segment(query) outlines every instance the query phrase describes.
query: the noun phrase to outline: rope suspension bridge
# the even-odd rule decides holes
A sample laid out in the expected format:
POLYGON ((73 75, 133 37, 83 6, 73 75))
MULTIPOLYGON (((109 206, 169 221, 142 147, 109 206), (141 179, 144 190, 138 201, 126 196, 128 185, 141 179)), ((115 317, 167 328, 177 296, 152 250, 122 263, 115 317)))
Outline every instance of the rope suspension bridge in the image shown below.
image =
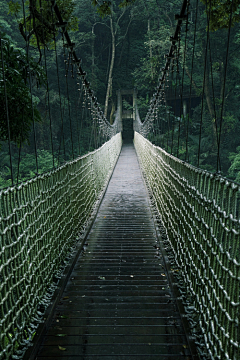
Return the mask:
POLYGON ((240 259, 240 185, 221 176, 226 83, 228 60, 235 7, 232 0, 225 32, 226 56, 224 64, 220 104, 216 99, 216 80, 213 75, 213 59, 211 36, 211 1, 206 4, 206 24, 198 24, 200 2, 183 1, 164 67, 144 121, 140 119, 135 90, 133 92, 133 113, 131 117, 134 131, 134 142, 122 141, 123 121, 121 91, 118 92, 118 107, 112 125, 105 117, 87 79, 68 32, 68 24, 63 18, 56 1, 50 0, 48 15, 55 25, 51 34, 57 79, 48 79, 48 56, 45 44, 40 42, 42 32, 46 31, 45 17, 39 13, 33 17, 33 30, 41 56, 39 61, 44 71, 46 94, 45 115, 48 119, 49 131, 48 145, 51 150, 51 169, 40 174, 38 166, 43 150, 38 139, 39 126, 33 86, 43 75, 36 77, 40 65, 32 65, 30 54, 30 33, 23 3, 23 32, 26 43, 26 66, 21 65, 27 76, 29 106, 24 109, 19 105, 21 117, 12 118, 13 110, 12 95, 9 89, 13 78, 6 64, 7 59, 12 53, 5 38, 1 36, 1 98, 5 123, 1 122, 1 140, 7 141, 11 173, 9 186, 0 192, 0 359, 156 359, 240 359, 239 303, 240 259), (212 110, 214 134, 216 173, 201 169, 203 140, 202 135, 207 103, 212 110), (23 121, 30 113, 33 127, 30 140, 34 143, 36 169, 29 180, 21 179, 22 146, 30 125, 23 121), (197 41, 199 26, 205 27, 205 49, 201 80, 202 91, 197 93, 193 70, 199 63, 197 41), (199 124, 193 124, 190 120, 194 98, 198 102, 199 124), (193 155, 189 149, 190 140, 198 134, 198 152, 193 155), (76 108, 70 107, 69 88, 76 88, 76 108), (54 143, 53 121, 60 121, 57 146, 54 143), (61 60, 64 59, 64 91, 61 85, 61 60), (89 152, 82 154, 81 145, 84 141, 89 147, 89 152), (51 93, 51 80, 57 84, 58 93, 51 93), (56 107, 51 109, 50 96, 56 97, 56 107), (61 51, 56 44, 56 36, 62 41, 61 51), (23 125, 16 133, 16 121, 23 125))

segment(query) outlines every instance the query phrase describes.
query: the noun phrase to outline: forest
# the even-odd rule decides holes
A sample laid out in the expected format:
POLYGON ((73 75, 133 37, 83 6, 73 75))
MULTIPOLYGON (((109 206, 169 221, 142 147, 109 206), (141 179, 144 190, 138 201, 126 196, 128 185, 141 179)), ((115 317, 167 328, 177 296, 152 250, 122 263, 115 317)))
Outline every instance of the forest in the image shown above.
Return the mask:
MULTIPOLYGON (((23 181, 56 167, 69 160, 92 150, 104 141, 96 136, 90 108, 82 86, 76 74, 74 62, 69 53, 62 33, 51 25, 56 22, 48 0, 1 0, 0 6, 1 63, 0 70, 0 100, 1 104, 0 125, 0 187, 4 188, 23 181)), ((203 1, 193 0, 188 3, 186 18, 182 25, 175 58, 165 80, 163 99, 148 139, 170 153, 193 165, 214 173, 218 171, 225 177, 240 183, 240 108, 238 102, 240 95, 240 24, 240 9, 238 0, 232 5, 227 0, 203 1)), ((138 89, 137 103, 140 117, 144 121, 171 43, 182 1, 144 0, 126 1, 56 0, 67 24, 69 34, 87 77, 107 119, 112 123, 116 110, 118 89, 138 89)), ((123 101, 124 109, 132 109, 131 99, 126 96, 123 101)))

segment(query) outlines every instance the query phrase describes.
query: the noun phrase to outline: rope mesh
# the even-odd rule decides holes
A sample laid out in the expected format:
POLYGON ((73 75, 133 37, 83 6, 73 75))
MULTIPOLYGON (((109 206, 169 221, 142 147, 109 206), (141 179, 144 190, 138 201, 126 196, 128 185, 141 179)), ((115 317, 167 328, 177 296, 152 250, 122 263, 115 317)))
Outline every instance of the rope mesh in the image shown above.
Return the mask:
POLYGON ((150 189, 161 221, 166 230, 168 240, 175 257, 175 261, 188 290, 194 300, 192 305, 198 316, 198 323, 204 338, 206 348, 211 359, 239 359, 239 312, 240 308, 239 297, 240 265, 240 215, 239 208, 240 186, 230 182, 222 177, 196 168, 176 158, 160 148, 152 144, 140 134, 135 132, 134 143, 145 176, 150 189))
POLYGON ((121 149, 121 135, 119 132, 100 148, 84 156, 69 162, 55 170, 32 179, 20 185, 9 188, 0 192, 0 316, 0 359, 6 359, 15 358, 16 349, 24 344, 34 330, 33 322, 38 319, 38 308, 48 288, 52 282, 74 241, 87 225, 92 212, 103 188, 106 184, 110 176, 121 149))

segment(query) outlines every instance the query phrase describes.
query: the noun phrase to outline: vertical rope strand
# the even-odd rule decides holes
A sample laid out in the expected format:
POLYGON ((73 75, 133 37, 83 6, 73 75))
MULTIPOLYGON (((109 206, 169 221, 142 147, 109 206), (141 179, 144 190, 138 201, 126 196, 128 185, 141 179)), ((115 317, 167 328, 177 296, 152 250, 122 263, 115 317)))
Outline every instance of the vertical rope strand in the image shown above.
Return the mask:
POLYGON ((183 110, 183 100, 184 84, 185 70, 186 54, 187 50, 188 26, 188 16, 189 2, 187 2, 186 19, 185 33, 185 37, 183 53, 183 57, 182 74, 182 78, 180 94, 181 101, 180 108, 179 127, 178 140, 177 153, 177 157, 179 157, 180 135, 181 129, 181 117, 183 114, 183 126, 185 123, 185 118, 183 110))
MULTIPOLYGON (((59 71, 58 58, 56 42, 56 36, 54 31, 53 33, 54 47, 55 55, 55 59, 57 72, 57 76, 58 92, 60 108, 61 120, 61 129, 60 140, 58 158, 58 165, 59 163, 61 147, 61 139, 63 139, 63 143, 64 159, 66 162, 66 151, 65 147, 64 128, 63 117, 62 104, 61 91, 60 86, 59 71)), ((53 6, 51 6, 52 21, 54 24, 53 6)))
MULTIPOLYGON (((200 124, 199 135, 198 154, 198 160, 197 165, 199 168, 200 160, 201 142, 202 129, 203 119, 204 100, 205 87, 206 73, 207 62, 208 46, 209 36, 210 18, 210 14, 208 13, 207 4, 206 5, 207 23, 207 38, 205 50, 204 72, 204 75, 202 88, 202 92, 201 111, 201 115, 200 124)), ((209 11, 210 13, 210 8, 209 11)))
MULTIPOLYGON (((52 121, 52 118, 50 102, 49 88, 48 73, 47 62, 46 49, 45 42, 43 46, 44 60, 44 65, 46 76, 46 84, 47 90, 46 88, 48 107, 49 124, 50 136, 51 147, 52 157, 52 163, 54 169, 55 167, 54 151, 53 140, 52 121)), ((44 28, 45 29, 44 25, 42 22, 42 25, 43 39, 45 34, 44 28)), ((42 5, 40 1, 41 15, 42 13, 42 5)))
MULTIPOLYGON (((213 100, 214 114, 214 118, 216 130, 216 135, 217 147, 219 146, 218 129, 217 117, 216 112, 215 94, 214 87, 213 70, 212 57, 211 44, 210 37, 209 40, 209 55, 210 63, 211 79, 213 95, 213 100)), ((218 162, 217 160, 217 172, 219 171, 218 164, 220 168, 221 167, 220 160, 220 158, 218 162)))
MULTIPOLYGON (((31 105, 33 124, 33 130, 34 142, 35 154, 36 170, 37 175, 38 173, 38 157, 37 146, 36 135, 35 120, 33 102, 32 85, 31 66, 30 68, 29 57, 29 41, 27 36, 26 37, 26 48, 27 60, 29 72, 29 83, 31 98, 31 105)), ((26 18, 24 0, 22 0, 23 12, 25 28, 25 34, 27 35, 26 20, 26 18)), ((35 27, 35 17, 33 17, 33 22, 35 27)))
MULTIPOLYGON (((78 149, 78 155, 80 155, 80 142, 79 125, 79 121, 78 110, 78 106, 77 95, 79 91, 81 95, 80 82, 80 81, 77 76, 76 83, 75 81, 76 88, 74 100, 75 104, 75 114, 77 133, 78 149)), ((79 97, 81 96, 80 94, 79 97)))
POLYGON ((12 154, 11 143, 10 124, 9 114, 8 103, 7 92, 5 74, 5 70, 4 61, 2 43, 2 39, 0 35, 1 58, 3 76, 4 92, 5 98, 6 116, 8 132, 8 140, 9 154, 10 162, 11 180, 13 186, 14 184, 13 170, 12 159, 12 154))
MULTIPOLYGON (((71 114, 70 103, 69 89, 68 82, 68 76, 70 60, 71 60, 70 55, 71 54, 69 51, 68 55, 68 63, 67 61, 67 60, 64 61, 65 67, 65 72, 66 84, 67 96, 68 108, 68 112, 70 128, 71 147, 72 153, 72 159, 74 159, 74 155, 73 140, 72 122, 71 114), (67 66, 67 62, 68 64, 67 66)), ((62 38, 64 53, 64 57, 65 55, 65 47, 63 33, 62 34, 62 38)))
POLYGON ((224 79, 223 88, 223 94, 221 107, 220 124, 218 140, 218 144, 217 161, 217 171, 221 171, 221 167, 219 170, 220 158, 220 150, 221 136, 223 117, 223 113, 225 96, 226 78, 227 73, 228 57, 229 51, 230 37, 232 21, 232 17, 234 0, 232 0, 231 9, 230 20, 229 18, 228 36, 227 47, 225 65, 224 79))
POLYGON ((189 129, 189 122, 191 113, 191 109, 192 91, 193 73, 194 62, 195 52, 196 36, 197 28, 198 10, 198 2, 199 0, 196 1, 195 20, 194 32, 193 47, 192 56, 191 69, 190 82, 189 107, 189 115, 187 121, 186 140, 186 146, 185 161, 189 160, 188 159, 188 147, 189 129))

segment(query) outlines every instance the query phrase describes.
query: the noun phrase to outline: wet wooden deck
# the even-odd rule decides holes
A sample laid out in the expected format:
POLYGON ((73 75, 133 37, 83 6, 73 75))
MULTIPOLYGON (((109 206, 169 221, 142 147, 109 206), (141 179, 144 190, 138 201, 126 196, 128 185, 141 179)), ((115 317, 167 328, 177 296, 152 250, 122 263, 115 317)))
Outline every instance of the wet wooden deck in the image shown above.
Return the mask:
POLYGON ((144 359, 159 360, 188 360, 193 359, 190 352, 176 303, 170 288, 162 256, 159 249, 153 220, 149 205, 147 192, 144 185, 133 145, 124 145, 120 156, 94 224, 81 254, 71 275, 61 300, 58 304, 50 327, 43 340, 42 345, 37 355, 36 360, 48 359, 121 360, 129 359, 134 360, 144 359))

